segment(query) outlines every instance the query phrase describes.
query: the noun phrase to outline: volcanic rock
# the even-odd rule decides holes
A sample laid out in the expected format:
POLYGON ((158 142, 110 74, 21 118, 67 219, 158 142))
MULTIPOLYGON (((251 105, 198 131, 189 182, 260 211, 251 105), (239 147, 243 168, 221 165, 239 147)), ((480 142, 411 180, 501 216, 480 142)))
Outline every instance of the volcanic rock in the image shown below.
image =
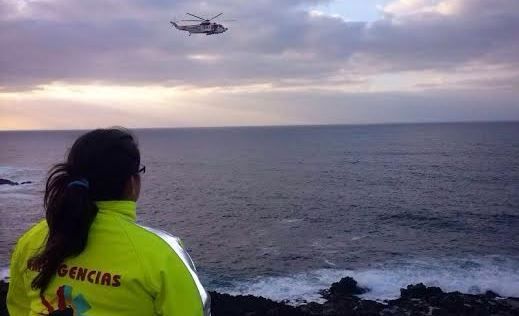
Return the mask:
POLYGON ((275 302, 266 298, 249 295, 243 296, 244 295, 232 296, 228 294, 223 294, 211 291, 211 311, 213 316, 223 315, 228 316, 258 316, 263 315, 304 316, 309 315, 294 307, 281 303, 275 302))
POLYGON ((324 290, 320 292, 323 297, 328 300, 332 300, 336 297, 352 296, 366 293, 369 290, 361 288, 357 285, 357 281, 350 277, 346 277, 337 282, 333 283, 329 290, 324 290))
POLYGON ((19 183, 11 181, 12 180, 4 179, 0 178, 0 185, 19 185, 19 183))
POLYGON ((33 182, 31 181, 24 181, 20 183, 6 179, 0 178, 0 185, 9 185, 14 186, 27 184, 31 184, 33 182))
POLYGON ((8 316, 7 308, 6 306, 6 302, 8 287, 8 283, 2 280, 0 280, 0 316, 8 316))

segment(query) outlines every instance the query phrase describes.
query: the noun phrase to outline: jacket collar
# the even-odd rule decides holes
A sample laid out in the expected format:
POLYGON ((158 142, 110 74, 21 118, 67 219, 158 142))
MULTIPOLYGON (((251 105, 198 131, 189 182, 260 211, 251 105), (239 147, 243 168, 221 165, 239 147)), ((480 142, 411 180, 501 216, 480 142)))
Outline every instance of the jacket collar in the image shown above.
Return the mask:
POLYGON ((121 216, 128 220, 135 221, 136 219, 136 202, 132 201, 124 200, 115 200, 111 201, 96 201, 95 203, 98 208, 100 213, 111 214, 116 214, 121 216))

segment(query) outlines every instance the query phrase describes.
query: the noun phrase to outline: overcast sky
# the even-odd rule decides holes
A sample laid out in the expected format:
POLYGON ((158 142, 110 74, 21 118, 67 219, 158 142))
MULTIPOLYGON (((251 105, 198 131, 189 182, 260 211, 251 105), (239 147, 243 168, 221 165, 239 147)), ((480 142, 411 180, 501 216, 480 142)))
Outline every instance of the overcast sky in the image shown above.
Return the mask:
POLYGON ((149 127, 364 123, 505 120, 519 120, 519 0, 272 0, 222 0, 200 1, 144 0, 0 0, 0 129, 58 129, 103 127, 117 125, 132 127, 149 127), (232 22, 223 22, 229 29, 226 33, 210 36, 184 33, 171 28, 168 21, 184 19, 187 12, 209 17, 224 11, 223 19, 237 19, 232 22))

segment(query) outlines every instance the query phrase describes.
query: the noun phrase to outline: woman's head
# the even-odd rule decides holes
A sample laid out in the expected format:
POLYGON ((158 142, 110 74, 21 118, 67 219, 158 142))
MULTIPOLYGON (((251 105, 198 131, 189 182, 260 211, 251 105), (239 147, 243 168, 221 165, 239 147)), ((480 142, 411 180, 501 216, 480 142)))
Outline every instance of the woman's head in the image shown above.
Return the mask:
POLYGON ((98 129, 87 133, 78 138, 69 151, 67 160, 64 167, 70 181, 84 179, 88 181, 89 185, 89 193, 93 201, 109 200, 132 199, 132 184, 138 184, 138 173, 140 162, 140 155, 135 138, 129 131, 119 128, 111 129, 98 129))
POLYGON ((70 149, 66 161, 55 165, 50 171, 45 190, 44 203, 49 230, 49 234, 43 251, 31 259, 32 263, 40 267, 41 271, 33 281, 32 286, 36 289, 44 290, 54 275, 59 265, 65 258, 76 255, 82 252, 86 246, 89 228, 98 211, 95 201, 112 200, 137 200, 140 189, 140 178, 139 174, 140 156, 135 137, 127 130, 120 128, 94 130, 79 137, 70 149))

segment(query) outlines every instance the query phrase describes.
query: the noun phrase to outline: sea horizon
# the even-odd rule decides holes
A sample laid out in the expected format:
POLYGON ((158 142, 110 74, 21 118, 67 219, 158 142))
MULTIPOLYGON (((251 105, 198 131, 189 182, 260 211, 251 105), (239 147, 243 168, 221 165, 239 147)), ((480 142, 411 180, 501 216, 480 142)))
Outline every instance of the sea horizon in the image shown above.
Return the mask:
POLYGON ((519 119, 515 119, 511 120, 464 120, 442 121, 416 121, 378 122, 356 123, 321 123, 313 124, 307 123, 297 124, 247 125, 197 126, 172 126, 168 127, 164 126, 152 127, 130 127, 122 125, 111 125, 102 127, 82 128, 76 129, 72 128, 54 129, 0 129, 0 132, 62 132, 89 131, 97 128, 116 127, 123 127, 132 130, 159 130, 182 129, 218 129, 241 128, 273 128, 296 127, 326 127, 357 126, 378 126, 405 125, 440 124, 478 124, 519 123, 519 119))

